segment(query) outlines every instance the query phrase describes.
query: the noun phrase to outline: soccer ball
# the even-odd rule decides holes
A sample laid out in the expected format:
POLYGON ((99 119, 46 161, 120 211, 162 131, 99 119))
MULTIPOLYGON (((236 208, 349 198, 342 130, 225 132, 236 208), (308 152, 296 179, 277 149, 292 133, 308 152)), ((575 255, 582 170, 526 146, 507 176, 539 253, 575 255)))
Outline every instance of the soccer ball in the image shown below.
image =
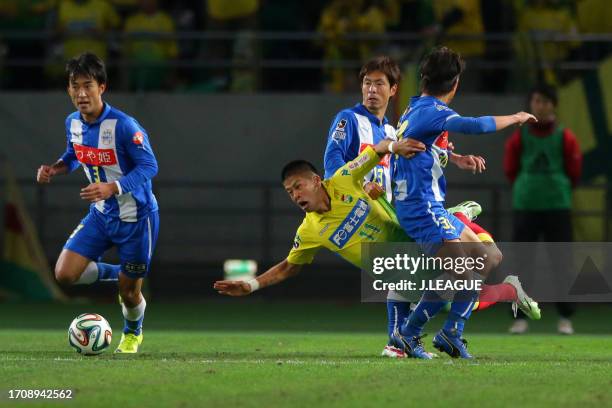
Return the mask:
POLYGON ((85 355, 96 355, 101 353, 108 349, 111 343, 112 335, 112 330, 106 319, 100 315, 93 313, 85 313, 76 317, 72 322, 68 330, 68 336, 69 344, 78 352, 85 355))

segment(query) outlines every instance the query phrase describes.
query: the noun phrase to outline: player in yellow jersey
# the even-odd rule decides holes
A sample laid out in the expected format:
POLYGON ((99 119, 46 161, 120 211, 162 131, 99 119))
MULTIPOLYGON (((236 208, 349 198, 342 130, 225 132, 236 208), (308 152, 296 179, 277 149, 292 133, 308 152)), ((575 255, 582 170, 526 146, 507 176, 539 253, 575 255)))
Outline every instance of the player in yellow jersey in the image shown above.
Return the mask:
POLYGON ((406 241, 407 237, 380 202, 370 198, 363 189, 363 177, 371 171, 390 150, 407 158, 424 149, 424 145, 411 139, 405 139, 400 142, 385 140, 367 148, 354 160, 344 165, 329 179, 322 180, 313 165, 305 161, 294 161, 285 166, 282 173, 283 185, 294 203, 307 213, 304 220, 298 229, 293 246, 287 258, 264 273, 248 281, 235 281, 227 280, 215 282, 214 287, 219 293, 234 296, 244 296, 255 290, 278 283, 298 273, 304 264, 311 263, 316 252, 321 248, 329 249, 357 267, 361 268, 361 242, 393 242, 406 241))
MULTIPOLYGON (((287 258, 260 275, 247 281, 235 280, 223 280, 215 282, 214 287, 220 294, 232 296, 245 296, 258 289, 279 283, 299 273, 303 265, 312 262, 317 251, 322 248, 327 248, 359 268, 361 267, 361 244, 369 242, 407 242, 412 241, 403 231, 390 211, 387 211, 381 201, 374 200, 363 190, 363 177, 380 162, 381 158, 391 151, 404 157, 411 157, 424 148, 423 144, 408 138, 401 141, 383 140, 374 146, 367 147, 358 157, 339 168, 331 178, 323 181, 311 163, 302 160, 294 161, 285 166, 282 172, 283 185, 293 202, 306 212, 306 216, 298 229, 293 246, 287 258)), ((539 318, 539 310, 536 303, 526 295, 516 277, 509 277, 500 285, 484 285, 480 294, 485 308, 499 301, 511 301, 533 318, 539 318)))

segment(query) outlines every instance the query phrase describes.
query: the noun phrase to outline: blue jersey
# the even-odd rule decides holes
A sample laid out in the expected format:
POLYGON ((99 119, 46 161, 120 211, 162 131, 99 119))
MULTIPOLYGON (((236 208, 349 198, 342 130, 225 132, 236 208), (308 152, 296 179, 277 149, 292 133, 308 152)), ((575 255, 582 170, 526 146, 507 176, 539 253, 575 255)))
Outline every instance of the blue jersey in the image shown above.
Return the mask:
MULTIPOLYGON (((338 169, 357 157, 367 146, 374 145, 384 139, 395 139, 395 129, 388 122, 386 118, 381 121, 366 109, 364 105, 360 103, 351 108, 340 111, 336 116, 330 128, 324 157, 325 179, 331 178, 338 169)), ((364 181, 374 181, 383 187, 387 194, 387 199, 391 200, 392 190, 391 192, 390 156, 386 155, 381 161, 365 178, 364 181)))
POLYGON ((157 173, 157 163, 146 132, 135 119, 105 103, 103 112, 94 124, 85 122, 78 111, 69 115, 66 120, 67 150, 60 158, 72 172, 81 165, 90 182, 116 182, 120 194, 92 204, 99 213, 128 222, 135 222, 158 210, 157 200, 152 192, 151 180, 157 173))
POLYGON ((483 133, 495 130, 495 120, 489 116, 477 118, 462 117, 437 98, 431 96, 411 97, 410 106, 401 117, 397 132, 398 138, 412 138, 423 142, 426 146, 426 151, 418 154, 410 159, 399 157, 394 158, 393 165, 394 197, 397 205, 421 205, 425 203, 441 202, 445 201, 446 183, 443 171, 449 161, 448 140, 448 131, 454 131, 464 133, 483 133))

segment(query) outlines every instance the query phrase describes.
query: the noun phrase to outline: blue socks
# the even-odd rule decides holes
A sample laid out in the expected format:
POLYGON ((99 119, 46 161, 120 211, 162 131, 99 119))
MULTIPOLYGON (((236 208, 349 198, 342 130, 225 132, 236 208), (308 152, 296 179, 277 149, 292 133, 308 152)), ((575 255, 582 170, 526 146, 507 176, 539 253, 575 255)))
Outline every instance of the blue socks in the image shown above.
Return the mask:
POLYGON ((395 329, 399 329, 404 323, 409 316, 411 312, 410 307, 410 302, 387 299, 388 332, 389 338, 395 329))
MULTIPOLYGON (((440 311, 447 303, 433 291, 426 291, 423 295, 417 306, 408 319, 402 326, 400 330, 401 334, 406 337, 421 336, 424 325, 440 311)), ((455 296, 445 323, 443 329, 448 335, 460 337, 462 335, 465 323, 470 316, 475 302, 478 298, 478 291, 459 291, 455 296)))
POLYGON ((471 291, 465 290, 459 292, 455 295, 454 300, 451 305, 451 309, 449 313, 446 321, 442 329, 449 335, 461 338, 466 320, 470 317, 475 302, 478 298, 478 291, 471 291))
POLYGON ((423 294, 417 306, 408 319, 401 327, 400 332, 403 336, 410 337, 419 336, 422 334, 422 330, 427 321, 435 316, 444 306, 447 303, 442 299, 433 291, 425 291, 423 294))
POLYGON ((144 297, 141 297, 141 302, 136 306, 132 308, 128 308, 125 304, 126 303, 122 304, 122 311, 124 318, 124 324, 123 333, 127 334, 132 333, 138 336, 141 332, 143 323, 146 306, 146 301, 144 297))
POLYGON ((117 281, 120 270, 120 265, 115 265, 98 262, 96 264, 98 268, 98 276, 97 281, 117 281))
POLYGON ((141 333, 144 316, 141 317, 141 318, 135 321, 124 319, 124 324, 123 333, 127 334, 128 333, 132 333, 138 336, 141 333))

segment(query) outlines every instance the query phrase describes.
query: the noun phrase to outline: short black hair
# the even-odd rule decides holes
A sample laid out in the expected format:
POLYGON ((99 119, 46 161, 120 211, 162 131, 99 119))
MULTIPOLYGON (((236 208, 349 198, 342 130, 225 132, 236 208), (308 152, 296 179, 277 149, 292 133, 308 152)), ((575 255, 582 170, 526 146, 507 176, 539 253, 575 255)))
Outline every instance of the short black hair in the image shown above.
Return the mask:
POLYGON ((281 182, 283 182, 289 177, 298 174, 307 172, 311 172, 318 175, 318 172, 315 166, 311 163, 305 160, 295 160, 286 164, 283 168, 281 174, 281 182))
POLYGON ((68 81, 79 76, 83 76, 88 78, 92 78, 100 84, 107 84, 107 75, 105 65, 101 58, 90 52, 85 52, 72 58, 67 62, 65 70, 68 81))
POLYGON ((549 84, 545 83, 539 83, 532 87, 528 95, 528 107, 534 94, 538 94, 542 95, 548 99, 551 100, 554 106, 557 106, 558 100, 558 96, 557 91, 555 87, 549 84))
POLYGON ((391 87, 399 83, 401 79, 401 72, 398 64, 394 60, 387 56, 378 56, 367 61, 362 67, 359 74, 359 80, 361 84, 364 78, 367 74, 375 71, 379 71, 385 74, 391 87))
POLYGON ((432 50, 423 60, 420 66, 421 86, 423 91, 433 96, 438 96, 447 94, 452 90, 459 78, 465 67, 465 63, 460 54, 446 47, 437 47, 432 50))

